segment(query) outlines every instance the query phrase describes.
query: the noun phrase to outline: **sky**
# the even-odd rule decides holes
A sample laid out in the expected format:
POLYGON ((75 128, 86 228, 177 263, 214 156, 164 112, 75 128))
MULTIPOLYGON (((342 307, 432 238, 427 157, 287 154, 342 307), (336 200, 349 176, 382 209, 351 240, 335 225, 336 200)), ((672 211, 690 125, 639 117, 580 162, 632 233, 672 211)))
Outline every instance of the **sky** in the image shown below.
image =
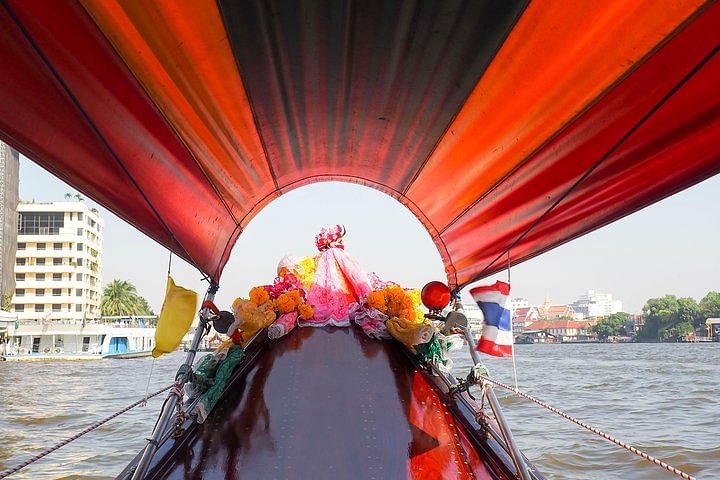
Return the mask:
MULTIPOLYGON (((593 232, 511 269, 512 297, 525 297, 533 304, 541 304, 548 295, 554 304, 571 303, 588 290, 611 293, 622 302, 625 311, 638 314, 647 299, 668 294, 693 297, 699 300, 710 290, 720 291, 720 176, 716 176, 601 229, 593 232)), ((341 183, 322 183, 303 187, 277 198, 252 220, 236 244, 222 277, 216 303, 221 308, 228 308, 234 298, 245 295, 252 286, 270 283, 275 275, 277 263, 285 254, 315 255, 314 236, 322 226, 340 223, 346 225, 345 250, 356 258, 365 269, 407 287, 421 287, 429 280, 445 280, 441 259, 429 235, 409 210, 387 195, 363 186, 341 183)), ((97 206, 105 222, 102 280, 104 285, 115 279, 130 280, 158 313, 162 304, 170 256, 169 251, 87 198, 89 205, 97 206)), ((20 200, 42 202, 63 201, 65 193, 77 193, 74 189, 21 155, 20 166, 20 200)), ((171 261, 171 274, 176 282, 203 295, 208 285, 197 270, 174 255, 171 261)), ((502 273, 478 283, 492 283, 496 277, 505 280, 508 274, 502 273)))

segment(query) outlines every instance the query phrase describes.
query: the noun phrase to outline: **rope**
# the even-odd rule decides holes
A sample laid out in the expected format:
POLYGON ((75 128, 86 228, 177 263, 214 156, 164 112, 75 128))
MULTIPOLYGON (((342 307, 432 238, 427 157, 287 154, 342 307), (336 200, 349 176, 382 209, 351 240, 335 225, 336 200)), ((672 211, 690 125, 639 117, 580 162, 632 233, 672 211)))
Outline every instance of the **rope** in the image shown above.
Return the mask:
POLYGON ((552 412, 557 414, 617 445, 679 476, 684 479, 691 480, 696 480, 694 477, 624 442, 602 431, 597 428, 587 424, 532 396, 505 384, 489 378, 480 374, 478 376, 483 380, 494 385, 501 387, 529 400, 552 412))
POLYGON ((148 397, 149 388, 152 376, 154 365, 156 359, 154 356, 153 358, 146 387, 146 390, 142 405, 143 407, 146 406, 148 397))
POLYGON ((72 436, 30 458, 13 468, 0 472, 0 480, 5 478, 15 473, 29 465, 39 460, 49 454, 86 434, 96 429, 111 420, 137 406, 141 404, 148 399, 158 395, 170 389, 173 385, 168 386, 149 395, 131 404, 119 411, 91 425, 82 431, 72 436))

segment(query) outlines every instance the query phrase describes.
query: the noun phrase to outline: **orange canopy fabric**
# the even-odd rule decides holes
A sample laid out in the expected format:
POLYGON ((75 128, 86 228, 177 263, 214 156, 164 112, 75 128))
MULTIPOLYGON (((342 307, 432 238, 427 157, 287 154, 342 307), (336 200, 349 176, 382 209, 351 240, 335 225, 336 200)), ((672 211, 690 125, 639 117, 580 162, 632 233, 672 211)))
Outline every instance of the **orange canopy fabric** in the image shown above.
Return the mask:
POLYGON ((0 7, 0 138, 218 280, 236 239, 254 215, 275 197, 307 183, 340 180, 371 186, 400 200, 425 226, 441 252, 451 286, 460 287, 557 246, 720 172, 720 66, 718 62, 720 5, 704 0, 581 1, 551 0, 409 2, 378 0, 363 2, 293 0, 286 2, 83 0, 4 0, 0 7))

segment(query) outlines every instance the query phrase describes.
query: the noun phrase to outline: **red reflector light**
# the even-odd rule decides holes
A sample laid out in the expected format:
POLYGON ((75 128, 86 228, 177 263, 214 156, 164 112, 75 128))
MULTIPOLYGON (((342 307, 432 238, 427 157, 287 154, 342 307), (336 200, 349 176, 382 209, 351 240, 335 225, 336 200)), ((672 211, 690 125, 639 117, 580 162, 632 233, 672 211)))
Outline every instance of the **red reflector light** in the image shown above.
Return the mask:
POLYGON ((443 283, 438 281, 431 281, 424 286, 421 292, 421 299, 423 304, 430 310, 441 310, 447 306, 450 302, 451 294, 449 287, 443 283))

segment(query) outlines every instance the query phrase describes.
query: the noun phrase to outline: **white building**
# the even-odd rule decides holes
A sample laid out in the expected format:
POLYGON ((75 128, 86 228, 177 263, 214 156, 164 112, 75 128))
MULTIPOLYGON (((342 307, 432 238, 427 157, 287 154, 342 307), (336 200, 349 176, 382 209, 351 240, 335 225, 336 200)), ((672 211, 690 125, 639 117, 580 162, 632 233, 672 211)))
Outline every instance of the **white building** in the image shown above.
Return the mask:
POLYGON ((511 312, 512 314, 519 309, 529 307, 529 303, 527 299, 520 297, 516 297, 518 298, 511 298, 510 303, 511 308, 511 312))
POLYGON ((605 317, 617 313, 622 312, 622 302, 619 300, 613 300, 611 293, 598 293, 593 290, 589 290, 586 295, 581 295, 576 302, 572 304, 573 310, 578 313, 582 313, 584 318, 601 317, 605 317))
POLYGON ((482 312, 477 304, 473 302, 463 303, 463 309, 466 316, 468 320, 468 324, 472 333, 475 335, 481 334, 484 317, 482 312))
POLYGON ((22 203, 18 205, 18 233, 15 272, 16 287, 12 303, 19 320, 53 321, 80 321, 100 318, 103 220, 83 202, 58 202, 53 203, 22 203))

